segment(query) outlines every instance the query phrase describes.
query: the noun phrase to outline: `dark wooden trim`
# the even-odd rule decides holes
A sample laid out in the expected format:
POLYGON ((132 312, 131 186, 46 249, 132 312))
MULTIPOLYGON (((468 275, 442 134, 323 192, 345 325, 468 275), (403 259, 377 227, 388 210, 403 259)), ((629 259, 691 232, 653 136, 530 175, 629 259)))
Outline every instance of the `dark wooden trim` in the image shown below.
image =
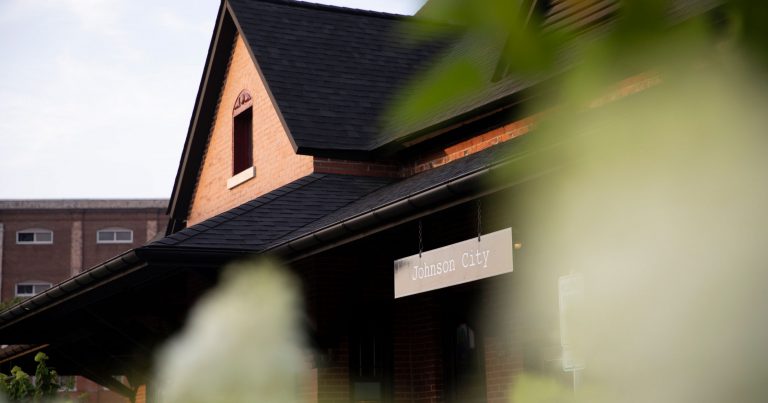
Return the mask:
POLYGON ((215 115, 221 89, 226 73, 227 67, 237 33, 233 20, 226 5, 226 1, 222 1, 213 35, 206 60, 206 65, 199 88, 184 147, 176 177, 167 213, 170 217, 169 225, 166 232, 177 230, 186 219, 194 191, 196 181, 202 162, 200 157, 204 152, 215 115))

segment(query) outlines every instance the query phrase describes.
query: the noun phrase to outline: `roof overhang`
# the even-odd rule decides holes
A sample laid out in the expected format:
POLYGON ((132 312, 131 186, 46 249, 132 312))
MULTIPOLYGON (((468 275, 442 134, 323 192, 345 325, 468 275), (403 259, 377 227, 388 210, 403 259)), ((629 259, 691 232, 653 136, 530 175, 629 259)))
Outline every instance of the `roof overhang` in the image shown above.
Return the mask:
POLYGON ((200 295, 216 283, 220 266, 244 254, 236 251, 167 249, 161 248, 139 248, 125 253, 53 287, 0 313, 0 338, 3 344, 16 345, 5 351, 0 351, 0 367, 20 366, 29 372, 34 372, 35 364, 32 359, 36 351, 45 351, 51 358, 51 364, 62 375, 83 375, 127 397, 133 390, 115 379, 112 375, 127 375, 132 386, 143 383, 148 375, 155 349, 182 326, 189 309, 200 295))
POLYGON ((175 231, 179 226, 183 227, 187 211, 190 205, 196 179, 202 162, 200 156, 204 151, 211 126, 214 118, 220 86, 215 84, 223 82, 226 72, 226 67, 236 35, 236 27, 226 5, 226 0, 222 0, 219 8, 213 33, 206 58, 204 71, 197 94, 171 196, 167 212, 170 218, 168 230, 175 231))
MULTIPOLYGON (((54 363, 63 374, 83 374, 103 384, 113 382, 102 374, 128 374, 139 383, 152 367, 153 354, 159 345, 182 327, 190 308, 200 296, 217 282, 221 267, 231 260, 255 255, 255 251, 204 247, 166 246, 156 243, 129 251, 80 274, 36 296, 0 313, 0 344, 48 345, 45 350, 64 358, 54 363)), ((504 158, 444 179, 430 181, 428 186, 369 208, 283 240, 258 252, 276 256, 288 262, 296 262, 398 225, 526 182, 558 169, 559 153, 563 139, 550 143, 524 135, 507 143, 514 152, 505 154, 504 158)))

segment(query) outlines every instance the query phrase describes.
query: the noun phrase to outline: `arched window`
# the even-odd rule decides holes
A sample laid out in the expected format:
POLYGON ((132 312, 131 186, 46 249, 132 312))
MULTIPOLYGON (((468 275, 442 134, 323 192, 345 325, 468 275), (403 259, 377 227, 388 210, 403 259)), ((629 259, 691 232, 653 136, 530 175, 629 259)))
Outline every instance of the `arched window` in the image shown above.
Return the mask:
POLYGON ((133 231, 129 229, 123 228, 106 228, 97 231, 97 243, 104 244, 127 243, 133 243, 133 231))
POLYGON ((253 117, 252 106, 252 98, 247 90, 243 90, 238 96, 233 107, 233 176, 246 170, 253 166, 253 148, 252 121, 253 117))
POLYGON ((16 244, 53 244, 53 231, 45 229, 35 228, 31 228, 17 231, 16 236, 16 244))
POLYGON ((32 281, 16 283, 16 297, 30 297, 40 293, 50 288, 51 288, 52 284, 48 282, 32 281))

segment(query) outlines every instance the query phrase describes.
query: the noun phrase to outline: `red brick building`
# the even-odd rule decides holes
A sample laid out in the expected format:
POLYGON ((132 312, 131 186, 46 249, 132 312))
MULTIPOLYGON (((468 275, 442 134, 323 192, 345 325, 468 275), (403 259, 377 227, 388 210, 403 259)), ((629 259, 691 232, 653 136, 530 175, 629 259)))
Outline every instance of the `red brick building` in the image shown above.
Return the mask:
MULTIPOLYGON (((487 89, 434 115, 387 126, 382 119, 395 94, 438 54, 467 51, 467 42, 412 41, 412 34, 429 40, 431 33, 408 17, 282 0, 224 0, 221 5, 171 199, 167 236, 105 261, 13 309, 0 313, 0 342, 44 345, 63 369, 88 376, 122 394, 152 400, 152 351, 182 326, 190 306, 216 282, 222 264, 244 256, 267 254, 279 257, 303 280, 308 321, 314 346, 308 402, 443 401, 506 401, 515 376, 525 369, 560 372, 560 343, 551 336, 557 329, 557 288, 547 295, 526 295, 526 248, 518 248, 530 229, 515 213, 515 203, 551 169, 552 149, 526 139, 536 120, 519 108, 536 87, 507 77, 494 79, 497 51, 487 51, 487 89), (396 260, 450 246, 511 229, 509 241, 491 252, 514 254, 514 274, 509 260, 503 274, 431 288, 400 297, 393 277, 396 260), (66 324, 79 330, 58 335, 40 332, 66 324), (107 320, 95 322, 78 317, 83 309, 107 320), (127 384, 116 381, 110 374, 127 375, 127 384)), ((571 9, 562 5, 547 12, 547 25, 599 23, 614 11, 613 2, 592 2, 588 10, 571 9)), ((423 275, 416 269, 412 281, 436 275, 423 275)))
POLYGON ((168 200, 0 200, 0 283, 0 300, 6 301, 16 296, 29 297, 125 251, 145 244, 164 231, 167 220, 165 213, 168 200))
MULTIPOLYGON (((29 298, 54 286, 114 256, 147 243, 163 232, 167 221, 166 210, 167 200, 0 200, 0 300, 7 303, 17 299, 29 298)), ((86 393, 90 402, 121 402, 125 399, 85 378, 77 377, 71 390, 74 397, 86 393)))

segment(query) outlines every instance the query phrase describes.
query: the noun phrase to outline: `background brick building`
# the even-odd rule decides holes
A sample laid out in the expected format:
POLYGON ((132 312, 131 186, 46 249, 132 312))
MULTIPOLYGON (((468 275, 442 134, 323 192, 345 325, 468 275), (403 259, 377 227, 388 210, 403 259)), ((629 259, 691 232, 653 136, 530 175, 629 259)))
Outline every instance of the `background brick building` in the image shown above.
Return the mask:
MULTIPOLYGON (((167 200, 0 200, 0 300, 7 303, 17 298, 30 297, 95 265, 130 249, 143 245, 164 231, 167 220, 165 213, 167 200)), ((73 396, 87 393, 89 402, 121 402, 125 399, 93 382, 81 377, 76 377, 73 396)))
POLYGON ((31 296, 84 270, 123 252, 146 243, 157 235, 158 231, 162 232, 167 221, 165 214, 167 200, 5 200, 0 202, 0 300, 6 301, 18 296, 31 296))

